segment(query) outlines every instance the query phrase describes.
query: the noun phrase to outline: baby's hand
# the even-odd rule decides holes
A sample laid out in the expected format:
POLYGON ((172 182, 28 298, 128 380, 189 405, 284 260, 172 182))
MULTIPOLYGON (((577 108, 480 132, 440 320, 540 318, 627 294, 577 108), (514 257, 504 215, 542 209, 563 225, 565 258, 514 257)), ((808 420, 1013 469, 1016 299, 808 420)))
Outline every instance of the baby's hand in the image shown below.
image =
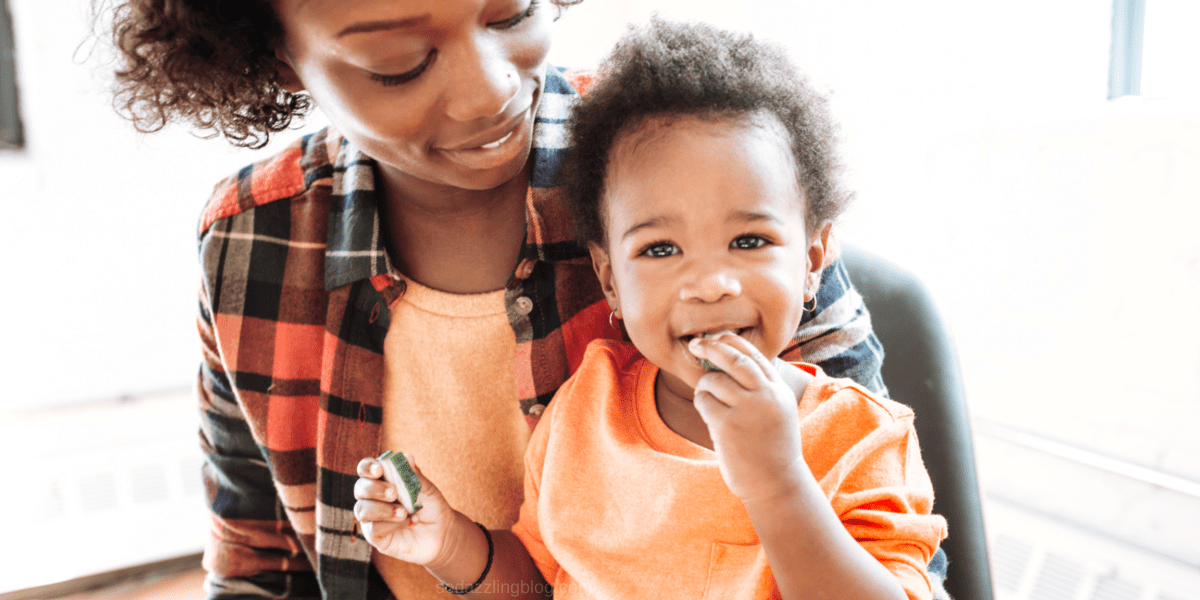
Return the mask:
POLYGON ((398 500, 398 493, 406 493, 384 479, 383 467, 376 458, 365 458, 356 466, 359 478, 354 487, 355 504, 354 513, 368 542, 383 554, 418 565, 428 565, 442 561, 452 552, 448 540, 455 539, 450 535, 456 524, 457 511, 450 507, 438 489, 423 475, 410 456, 409 461, 421 482, 421 491, 417 499, 420 507, 411 515, 398 500))
POLYGON ((694 403, 708 427, 723 478, 729 487, 743 502, 774 499, 794 491, 807 467, 803 460, 796 391, 783 379, 777 367, 748 341, 729 332, 706 339, 697 338, 690 341, 689 349, 697 358, 709 361, 718 369, 702 376, 695 388, 694 403))

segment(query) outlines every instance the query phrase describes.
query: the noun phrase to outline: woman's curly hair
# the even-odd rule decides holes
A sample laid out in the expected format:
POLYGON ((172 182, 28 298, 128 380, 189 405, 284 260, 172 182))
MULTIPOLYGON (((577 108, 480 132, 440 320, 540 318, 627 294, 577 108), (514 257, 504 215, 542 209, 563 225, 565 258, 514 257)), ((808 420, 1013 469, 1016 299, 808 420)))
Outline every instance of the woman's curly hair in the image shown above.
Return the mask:
MULTIPOLYGON (((115 72, 114 107, 142 132, 159 131, 172 121, 182 121, 225 138, 234 145, 260 149, 268 142, 271 134, 286 130, 295 118, 302 118, 313 106, 308 94, 294 94, 281 87, 276 50, 283 41, 283 31, 270 0, 120 0, 111 11, 113 41, 117 54, 118 65, 115 72)), ((561 8, 582 0, 550 0, 561 8)))
POLYGON ((708 24, 671 22, 655 18, 645 27, 634 29, 621 39, 601 67, 597 83, 573 108, 568 127, 570 149, 558 174, 563 195, 576 220, 576 235, 582 242, 606 243, 602 214, 604 186, 614 144, 653 117, 692 116, 707 120, 732 119, 761 125, 763 115, 778 121, 786 133, 801 189, 807 201, 806 221, 811 233, 821 224, 839 216, 853 197, 840 183, 841 162, 836 154, 836 128, 824 98, 814 90, 779 47, 742 34, 721 30, 708 24))

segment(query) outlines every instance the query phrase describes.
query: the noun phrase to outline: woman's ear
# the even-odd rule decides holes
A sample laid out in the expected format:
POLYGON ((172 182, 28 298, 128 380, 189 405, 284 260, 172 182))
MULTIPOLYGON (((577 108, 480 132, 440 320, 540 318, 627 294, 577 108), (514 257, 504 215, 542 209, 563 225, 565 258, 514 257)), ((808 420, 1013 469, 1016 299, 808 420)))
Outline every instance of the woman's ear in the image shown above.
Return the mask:
POLYGON ((614 283, 611 263, 607 251, 600 245, 589 241, 588 247, 592 260, 593 267, 609 305, 616 313, 617 317, 620 318, 619 296, 614 283))
POLYGON ((292 61, 290 57, 284 49, 281 47, 276 49, 275 56, 277 61, 276 65, 280 87, 289 92, 295 94, 305 90, 305 88, 292 65, 292 61))
POLYGON ((835 243, 831 235, 832 222, 827 222, 811 236, 807 254, 808 261, 805 284, 805 290, 812 293, 814 298, 820 285, 820 279, 827 260, 832 261, 834 254, 831 244, 835 243))

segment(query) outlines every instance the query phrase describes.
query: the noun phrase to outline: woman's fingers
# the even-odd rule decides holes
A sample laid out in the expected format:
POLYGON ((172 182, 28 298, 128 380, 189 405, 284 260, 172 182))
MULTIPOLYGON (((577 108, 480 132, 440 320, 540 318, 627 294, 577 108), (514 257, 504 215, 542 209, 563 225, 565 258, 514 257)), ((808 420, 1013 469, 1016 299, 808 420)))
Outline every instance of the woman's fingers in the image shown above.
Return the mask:
POLYGON ((397 500, 395 486, 391 485, 388 481, 381 479, 371 479, 360 477, 356 482, 354 488, 354 497, 358 500, 373 500, 385 502, 393 502, 397 500))
POLYGON ((368 457, 361 460, 357 465, 356 471, 359 477, 374 479, 378 479, 383 477, 383 469, 376 459, 368 457))
POLYGON ((399 503, 360 499, 354 504, 354 515, 361 523, 378 522, 399 522, 406 521, 410 515, 399 503))

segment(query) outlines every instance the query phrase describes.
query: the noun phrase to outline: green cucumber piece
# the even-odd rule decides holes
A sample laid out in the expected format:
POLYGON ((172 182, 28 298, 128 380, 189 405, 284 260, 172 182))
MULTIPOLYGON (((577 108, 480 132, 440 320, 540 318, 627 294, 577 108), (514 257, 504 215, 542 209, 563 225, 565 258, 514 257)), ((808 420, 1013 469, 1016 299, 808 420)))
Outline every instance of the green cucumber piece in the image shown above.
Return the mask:
MULTIPOLYGON (((713 363, 706 359, 699 359, 699 363, 705 371, 714 372, 722 372, 713 363)), ((702 335, 702 339, 707 339, 726 333, 735 333, 730 330, 723 330, 721 331, 706 333, 702 335)))
POLYGON ((411 515, 423 507, 417 500, 422 487, 421 483, 411 465, 403 454, 388 450, 381 455, 378 459, 383 467, 385 478, 396 487, 400 502, 411 515))

